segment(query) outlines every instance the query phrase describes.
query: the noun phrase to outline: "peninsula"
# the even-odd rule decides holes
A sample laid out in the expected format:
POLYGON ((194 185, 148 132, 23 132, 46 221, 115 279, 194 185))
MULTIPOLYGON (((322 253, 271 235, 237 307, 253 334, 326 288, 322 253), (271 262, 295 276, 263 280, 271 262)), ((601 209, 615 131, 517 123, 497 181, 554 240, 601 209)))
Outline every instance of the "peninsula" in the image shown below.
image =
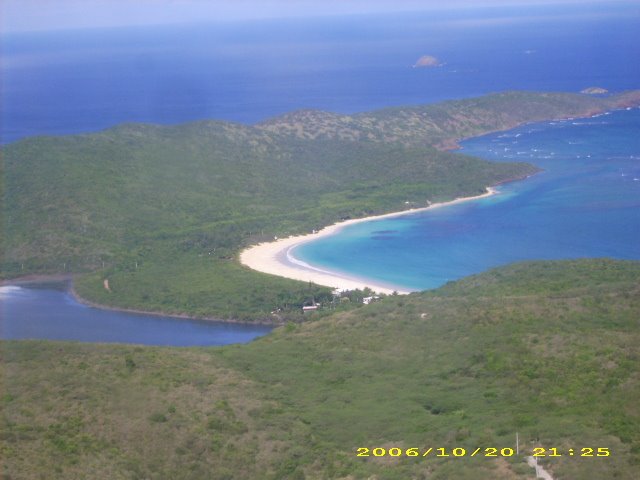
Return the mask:
POLYGON ((306 302, 331 295, 331 288, 283 278, 249 269, 238 261, 240 252, 252 245, 317 231, 337 222, 405 211, 411 206, 415 207, 484 194, 487 187, 535 174, 539 169, 526 163, 494 163, 451 152, 459 139, 545 119, 585 116, 640 104, 640 90, 601 97, 566 93, 507 92, 429 105, 391 108, 349 115, 311 110, 294 111, 251 126, 219 121, 202 121, 173 126, 127 123, 98 133, 25 139, 2 147, 4 186, 2 211, 4 219, 2 273, 4 279, 39 273, 77 274, 75 288, 79 295, 93 303, 122 308, 206 317, 269 321, 273 309, 296 315, 306 302))

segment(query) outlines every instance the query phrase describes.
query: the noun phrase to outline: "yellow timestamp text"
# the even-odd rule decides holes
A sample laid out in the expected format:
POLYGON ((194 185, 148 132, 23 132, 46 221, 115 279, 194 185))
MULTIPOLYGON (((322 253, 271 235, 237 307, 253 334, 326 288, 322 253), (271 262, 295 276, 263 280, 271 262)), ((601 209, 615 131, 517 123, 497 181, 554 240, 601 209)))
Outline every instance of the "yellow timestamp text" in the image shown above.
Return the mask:
POLYGON ((590 457, 607 457, 611 455, 610 449, 603 447, 595 448, 591 447, 571 448, 562 449, 553 447, 551 448, 535 447, 532 451, 523 452, 522 450, 518 452, 514 448, 508 447, 485 447, 469 448, 457 447, 453 448, 441 447, 429 447, 422 448, 414 447, 405 449, 397 447, 386 448, 378 447, 374 448, 366 447, 359 447, 355 452, 357 457, 454 457, 458 458, 465 457, 512 457, 521 454, 536 457, 559 457, 563 456, 590 457))
POLYGON ((569 448, 563 449, 552 447, 553 448, 534 447, 532 455, 534 457, 559 457, 567 455, 569 456, 586 457, 607 457, 611 455, 610 449, 605 447, 594 448, 590 447, 574 448, 569 448))

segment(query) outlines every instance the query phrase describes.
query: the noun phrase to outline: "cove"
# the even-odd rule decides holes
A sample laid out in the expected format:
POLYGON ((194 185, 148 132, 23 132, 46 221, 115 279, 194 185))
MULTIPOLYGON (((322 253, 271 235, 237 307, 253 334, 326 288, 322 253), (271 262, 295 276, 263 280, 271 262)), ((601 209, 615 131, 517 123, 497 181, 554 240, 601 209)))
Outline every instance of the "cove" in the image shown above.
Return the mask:
POLYGON ((239 343, 246 343, 271 331, 272 326, 221 322, 203 321, 165 316, 139 314, 96 308, 79 303, 70 292, 67 284, 47 284, 12 285, 0 286, 0 339, 36 339, 110 343, 120 343, 165 346, 218 346, 239 343))
POLYGON ((441 208, 348 226, 337 233, 296 247, 292 252, 295 258, 320 269, 371 280, 372 283, 394 285, 400 290, 422 290, 437 287, 447 282, 513 262, 529 260, 549 260, 591 257, 609 257, 619 259, 640 259, 640 109, 613 112, 589 118, 560 120, 525 125, 509 131, 490 134, 462 142, 461 152, 499 162, 525 161, 541 167, 544 171, 525 180, 498 186, 498 195, 441 208))

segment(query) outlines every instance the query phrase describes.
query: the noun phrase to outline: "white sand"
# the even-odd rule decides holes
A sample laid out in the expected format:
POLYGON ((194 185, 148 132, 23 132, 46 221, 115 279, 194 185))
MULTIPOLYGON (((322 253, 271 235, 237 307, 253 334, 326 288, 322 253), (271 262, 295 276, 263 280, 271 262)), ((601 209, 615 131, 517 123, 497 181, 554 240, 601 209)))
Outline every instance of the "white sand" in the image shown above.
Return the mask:
POLYGON ((327 227, 318 232, 299 236, 294 236, 256 245, 244 250, 240 255, 241 263, 255 270, 292 279, 308 282, 343 290, 363 289, 367 287, 377 292, 390 294, 395 290, 399 293, 404 294, 409 293, 381 283, 320 269, 294 258, 290 253, 292 249, 299 245, 327 236, 332 235, 347 226, 357 223, 399 216, 488 197, 498 192, 489 186, 486 193, 472 197, 459 198, 451 201, 432 204, 426 207, 387 214, 343 221, 327 227))

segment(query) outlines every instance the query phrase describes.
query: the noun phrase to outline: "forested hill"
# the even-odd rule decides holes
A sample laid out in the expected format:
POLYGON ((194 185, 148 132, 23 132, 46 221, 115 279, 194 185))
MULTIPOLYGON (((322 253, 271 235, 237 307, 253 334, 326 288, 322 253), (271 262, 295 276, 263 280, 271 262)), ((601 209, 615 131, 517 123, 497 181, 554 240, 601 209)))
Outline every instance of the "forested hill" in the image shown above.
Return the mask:
POLYGON ((539 119, 592 113, 638 102, 640 92, 602 98, 569 94, 509 93, 422 107, 390 109, 349 117, 323 113, 295 113, 253 127, 218 121, 203 121, 174 126, 125 124, 97 133, 57 137, 33 137, 3 147, 2 194, 3 237, 2 276, 6 278, 41 272, 96 272, 76 282, 81 294, 101 303, 124 307, 208 316, 243 318, 270 318, 269 312, 285 305, 297 305, 325 290, 257 273, 240 266, 235 258, 241 247, 278 236, 311 231, 338 220, 417 207, 433 201, 478 194, 489 185, 525 177, 538 169, 523 163, 493 163, 436 149, 452 138, 481 133, 539 119), (110 279, 111 292, 101 287, 104 278, 110 279), (323 127, 316 119, 332 119, 323 127), (348 126, 357 121, 358 130, 348 126), (294 124, 296 134, 288 133, 294 124))
POLYGON ((429 145, 444 148, 453 148, 457 139, 483 134, 492 131, 509 129, 523 123, 560 118, 587 116, 606 111, 640 104, 640 89, 606 97, 567 93, 540 93, 517 91, 491 94, 481 97, 421 106, 396 107, 352 115, 342 115, 312 110, 303 110, 276 117, 257 125, 262 130, 281 135, 306 139, 319 138, 332 138, 389 142, 400 142, 406 145, 429 145))
POLYGON ((249 344, 215 348, 177 348, 47 342, 0 342, 4 367, 0 450, 4 455, 4 478, 36 479, 40 478, 261 479, 386 479, 527 480, 536 476, 523 460, 538 446, 546 455, 538 459, 557 479, 636 480, 640 463, 640 377, 638 367, 640 336, 640 263, 605 260, 576 260, 557 262, 529 262, 492 270, 429 292, 387 298, 363 308, 300 325, 291 324, 249 344), (374 457, 373 448, 402 448, 403 456, 374 457), (369 456, 356 457, 357 448, 369 448, 369 456), (409 448, 419 449, 419 457, 404 456, 409 448), (453 456, 453 448, 464 449, 464 456, 453 456), (516 431, 519 435, 520 453, 515 451, 516 431))

